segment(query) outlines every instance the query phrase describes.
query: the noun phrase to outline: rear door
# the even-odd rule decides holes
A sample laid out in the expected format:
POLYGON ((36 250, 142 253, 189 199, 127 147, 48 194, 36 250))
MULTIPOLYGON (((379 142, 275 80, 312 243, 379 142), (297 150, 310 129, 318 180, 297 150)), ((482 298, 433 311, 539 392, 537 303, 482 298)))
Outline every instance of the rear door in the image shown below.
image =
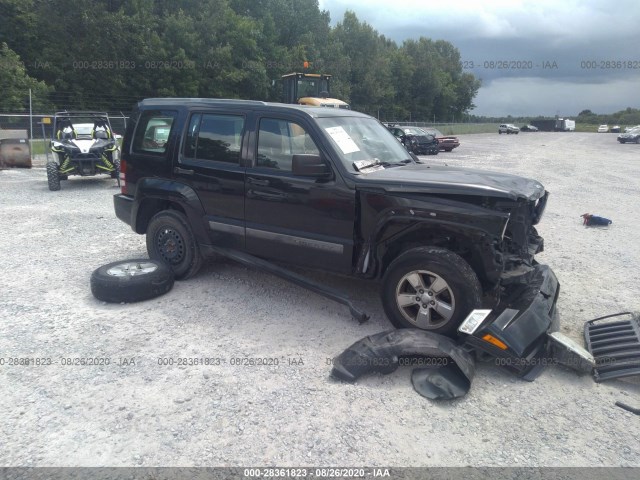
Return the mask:
POLYGON ((252 132, 248 154, 251 162, 247 169, 245 190, 246 247, 249 252, 258 256, 335 271, 350 272, 352 265, 355 213, 355 192, 347 187, 328 160, 328 155, 311 126, 302 119, 284 114, 271 115, 258 113, 252 123, 252 132), (292 159, 295 154, 320 155, 329 167, 330 174, 324 178, 297 176, 292 173, 292 159))
POLYGON ((177 164, 174 169, 174 177, 191 186, 197 193, 205 212, 204 222, 211 241, 219 246, 241 249, 245 248, 244 201, 244 171, 243 150, 247 144, 243 141, 247 117, 246 112, 208 109, 190 112, 177 164))

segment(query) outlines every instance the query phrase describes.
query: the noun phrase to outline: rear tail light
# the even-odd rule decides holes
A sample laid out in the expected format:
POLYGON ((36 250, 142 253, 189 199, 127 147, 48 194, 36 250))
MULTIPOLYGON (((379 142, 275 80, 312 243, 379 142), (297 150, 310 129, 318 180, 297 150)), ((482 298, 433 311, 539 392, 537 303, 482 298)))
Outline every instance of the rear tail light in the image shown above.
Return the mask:
POLYGON ((120 170, 119 175, 121 191, 122 194, 128 194, 128 190, 126 180, 126 174, 127 164, 125 160, 121 158, 120 165, 120 170))

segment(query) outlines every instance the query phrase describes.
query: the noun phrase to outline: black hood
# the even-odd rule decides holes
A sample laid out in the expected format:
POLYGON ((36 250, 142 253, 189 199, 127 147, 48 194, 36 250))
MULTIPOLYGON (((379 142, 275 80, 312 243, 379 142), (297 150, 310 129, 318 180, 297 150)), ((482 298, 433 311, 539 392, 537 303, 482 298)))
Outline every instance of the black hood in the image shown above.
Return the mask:
POLYGON ((409 164, 405 166, 392 167, 366 174, 357 176, 358 188, 364 188, 371 187, 383 189, 388 192, 401 193, 429 193, 471 195, 511 198, 509 199, 525 198, 529 200, 536 200, 544 194, 545 189, 540 183, 534 180, 514 175, 490 171, 446 166, 419 164, 409 164))

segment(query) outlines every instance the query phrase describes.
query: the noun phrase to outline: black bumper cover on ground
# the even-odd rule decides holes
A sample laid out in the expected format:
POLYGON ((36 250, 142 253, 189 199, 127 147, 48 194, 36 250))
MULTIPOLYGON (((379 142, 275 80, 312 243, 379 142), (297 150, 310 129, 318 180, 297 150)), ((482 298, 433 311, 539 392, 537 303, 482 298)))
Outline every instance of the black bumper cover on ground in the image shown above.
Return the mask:
POLYGON ((547 334, 558 329, 557 319, 555 309, 560 289, 559 283, 553 271, 546 265, 537 264, 528 283, 511 285, 499 303, 473 334, 466 337, 465 344, 469 347, 486 353, 496 358, 496 364, 504 367, 527 380, 533 380, 546 366, 554 363, 550 353, 550 343, 547 334), (508 346, 506 350, 498 348, 483 339, 487 334, 508 346))

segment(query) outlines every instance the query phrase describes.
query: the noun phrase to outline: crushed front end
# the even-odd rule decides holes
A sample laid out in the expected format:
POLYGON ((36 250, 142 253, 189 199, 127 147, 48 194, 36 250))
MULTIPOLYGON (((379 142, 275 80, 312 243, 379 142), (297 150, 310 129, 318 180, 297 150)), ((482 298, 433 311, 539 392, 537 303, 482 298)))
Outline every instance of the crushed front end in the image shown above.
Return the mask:
POLYGON ((560 289, 559 282, 549 266, 538 264, 528 276, 530 282, 511 285, 507 288, 498 305, 494 309, 474 310, 460 326, 459 332, 465 335, 465 346, 495 358, 495 363, 529 380, 533 380, 545 366, 552 364, 554 360, 550 357, 550 345, 548 334, 558 329, 557 319, 555 309, 560 289))
POLYGON ((548 365, 560 362, 554 346, 558 343, 550 334, 558 330, 556 306, 560 290, 558 279, 550 267, 538 263, 534 256, 543 251, 544 243, 535 228, 543 215, 549 194, 545 191, 528 198, 520 198, 515 202, 496 202, 492 207, 509 214, 502 239, 494 244, 496 263, 503 264, 503 270, 494 290, 491 302, 492 308, 473 311, 460 326, 459 330, 468 349, 477 351, 481 356, 493 358, 496 364, 527 380, 532 380, 548 365))

